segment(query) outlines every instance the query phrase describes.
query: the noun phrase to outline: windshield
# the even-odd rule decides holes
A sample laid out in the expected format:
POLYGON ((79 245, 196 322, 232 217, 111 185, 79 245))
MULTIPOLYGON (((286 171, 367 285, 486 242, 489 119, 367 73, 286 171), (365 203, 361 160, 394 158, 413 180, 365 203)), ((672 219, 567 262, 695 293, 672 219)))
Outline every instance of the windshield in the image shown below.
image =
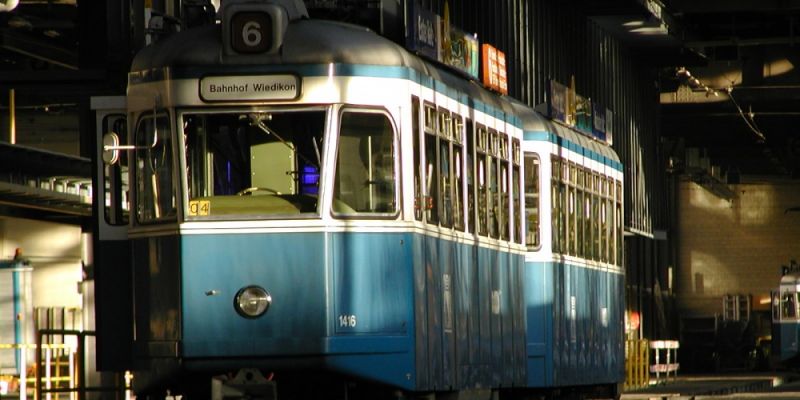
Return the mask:
POLYGON ((279 215, 318 214, 319 181, 326 112, 320 109, 302 111, 286 110, 263 112, 195 113, 183 114, 183 129, 186 146, 187 177, 189 196, 187 215, 189 219, 208 218, 228 218, 279 215))

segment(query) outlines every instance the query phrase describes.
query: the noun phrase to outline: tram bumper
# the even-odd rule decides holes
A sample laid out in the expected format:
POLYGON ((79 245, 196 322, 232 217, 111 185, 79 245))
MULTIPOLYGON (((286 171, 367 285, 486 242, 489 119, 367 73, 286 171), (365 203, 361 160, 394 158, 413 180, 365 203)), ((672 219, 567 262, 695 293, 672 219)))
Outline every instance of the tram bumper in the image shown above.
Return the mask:
POLYGON ((219 400, 235 398, 255 398, 267 400, 277 399, 277 394, 276 383, 266 378, 256 369, 241 369, 232 379, 225 376, 219 376, 212 378, 211 385, 211 400, 219 400))

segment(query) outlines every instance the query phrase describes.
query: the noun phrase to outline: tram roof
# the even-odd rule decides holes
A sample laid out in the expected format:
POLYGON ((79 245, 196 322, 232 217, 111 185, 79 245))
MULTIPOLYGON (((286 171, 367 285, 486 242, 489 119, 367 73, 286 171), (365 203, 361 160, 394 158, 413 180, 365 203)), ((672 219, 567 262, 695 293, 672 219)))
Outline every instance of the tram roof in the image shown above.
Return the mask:
POLYGON ((794 272, 792 273, 787 273, 781 277, 780 286, 783 289, 789 288, 794 289, 800 284, 800 273, 794 272))
POLYGON ((530 134, 540 140, 546 140, 567 148, 621 171, 622 167, 620 159, 610 146, 601 143, 579 132, 572 128, 545 118, 537 111, 514 99, 510 99, 515 113, 521 120, 523 124, 522 128, 527 139, 530 134))
POLYGON ((282 50, 276 55, 226 55, 223 50, 220 24, 208 25, 176 33, 140 51, 133 60, 131 71, 135 73, 168 67, 191 69, 205 74, 218 73, 234 73, 239 69, 244 68, 251 73, 264 66, 265 72, 272 72, 275 65, 316 65, 335 64, 373 66, 402 67, 444 84, 450 89, 461 93, 488 106, 516 117, 524 132, 548 132, 553 140, 570 143, 619 163, 619 159, 609 146, 602 145, 570 128, 552 122, 527 105, 509 97, 501 97, 483 88, 480 84, 412 54, 404 48, 364 27, 340 22, 321 20, 297 20, 288 25, 282 50))
POLYGON ((427 61, 411 53, 401 46, 377 34, 365 27, 339 22, 324 20, 297 20, 289 24, 281 51, 274 55, 226 55, 223 50, 220 24, 204 26, 177 33, 142 50, 133 60, 132 71, 137 72, 167 67, 205 68, 205 73, 224 72, 237 68, 248 68, 252 73, 260 65, 273 67, 277 65, 316 65, 337 64, 371 66, 402 67, 445 84, 450 89, 461 92, 492 107, 513 115, 514 110, 507 100, 484 89, 481 85, 427 61))

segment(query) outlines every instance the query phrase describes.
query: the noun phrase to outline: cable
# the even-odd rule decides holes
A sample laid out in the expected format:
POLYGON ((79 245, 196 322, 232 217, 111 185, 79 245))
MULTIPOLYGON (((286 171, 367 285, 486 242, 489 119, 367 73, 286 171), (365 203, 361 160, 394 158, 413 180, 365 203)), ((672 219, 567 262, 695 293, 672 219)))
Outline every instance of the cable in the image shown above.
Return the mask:
MULTIPOLYGON (((750 109, 750 112, 746 114, 744 112, 736 101, 732 94, 733 90, 733 87, 729 87, 724 90, 737 109, 740 115, 748 127, 759 139, 762 143, 766 141, 766 136, 757 125, 754 119, 755 114, 750 109)), ((719 91, 711 88, 706 85, 701 83, 697 77, 693 77, 689 70, 684 67, 680 67, 676 69, 676 75, 679 77, 685 77, 687 81, 697 87, 701 87, 706 93, 706 97, 710 94, 714 94, 714 96, 719 96, 719 91)))
POLYGON ((740 115, 747 125, 762 142, 766 142, 766 137, 761 131, 756 124, 754 119, 754 115, 751 110, 747 116, 736 101, 732 94, 732 89, 728 89, 727 92, 728 96, 733 103, 737 109, 740 115))

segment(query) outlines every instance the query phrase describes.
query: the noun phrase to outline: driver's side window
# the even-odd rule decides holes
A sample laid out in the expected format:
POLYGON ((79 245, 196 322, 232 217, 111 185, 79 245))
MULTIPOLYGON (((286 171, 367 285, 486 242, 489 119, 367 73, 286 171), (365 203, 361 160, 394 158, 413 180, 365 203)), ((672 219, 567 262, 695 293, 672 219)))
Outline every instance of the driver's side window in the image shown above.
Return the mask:
POLYGON ((333 213, 339 215, 368 213, 395 214, 397 210, 396 193, 394 130, 388 116, 382 112, 354 111, 345 111, 341 117, 334 186, 333 213))
POLYGON ((173 181, 173 157, 171 133, 168 114, 162 114, 144 116, 138 122, 135 134, 136 156, 136 205, 137 220, 142 223, 161 221, 176 218, 176 190, 173 181))

